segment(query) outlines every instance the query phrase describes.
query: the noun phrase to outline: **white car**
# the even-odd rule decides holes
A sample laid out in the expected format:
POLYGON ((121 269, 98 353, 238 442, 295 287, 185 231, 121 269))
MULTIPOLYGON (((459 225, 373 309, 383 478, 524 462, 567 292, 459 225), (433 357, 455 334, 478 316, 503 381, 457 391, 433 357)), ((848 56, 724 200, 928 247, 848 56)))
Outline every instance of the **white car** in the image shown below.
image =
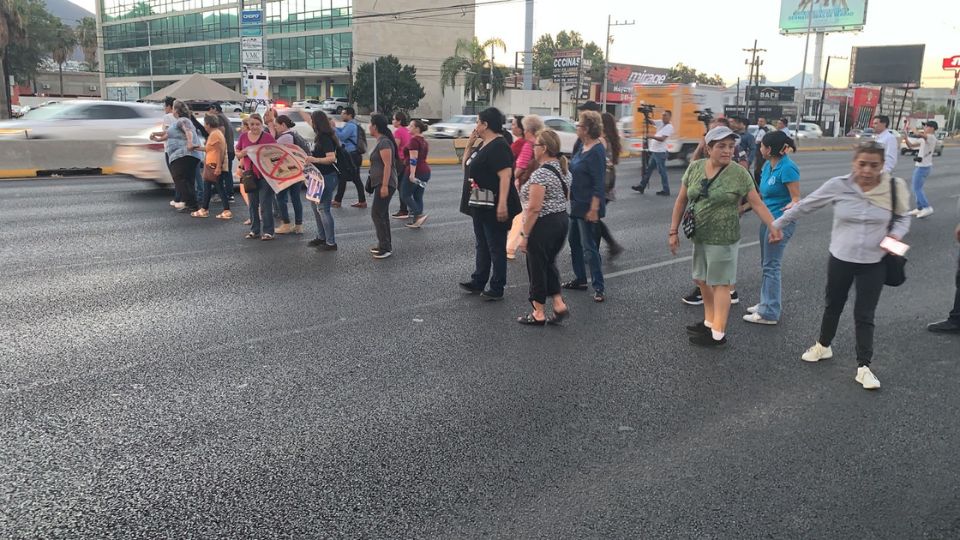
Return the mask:
POLYGON ((323 101, 321 105, 321 109, 328 114, 335 114, 339 115, 343 110, 343 109, 351 105, 347 97, 336 97, 332 98, 328 98, 323 101))
POLYGON ((576 131, 576 124, 568 118, 556 116, 543 116, 542 119, 546 127, 556 133, 559 137, 561 145, 561 152, 568 155, 573 152, 573 148, 578 138, 576 131))
POLYGON ((428 137, 443 138, 456 138, 467 137, 476 127, 478 115, 456 115, 443 122, 437 123, 429 126, 427 134, 428 137))
MULTIPOLYGON (((910 149, 902 138, 900 138, 900 154, 902 155, 911 154, 915 156, 919 154, 919 146, 922 140, 918 135, 918 133, 910 132, 908 136, 909 142, 917 147, 910 149)), ((942 155, 944 146, 943 139, 946 135, 942 132, 938 132, 936 135, 937 140, 934 151, 934 155, 938 157, 942 155)))
POLYGON ((156 126, 163 116, 163 110, 159 105, 127 102, 101 101, 71 101, 50 104, 30 110, 22 117, 14 120, 0 121, 0 140, 14 138, 72 140, 116 140, 122 136, 135 135, 150 127, 156 126))
POLYGON ((796 138, 800 139, 817 138, 824 137, 821 129, 817 124, 811 123, 805 123, 791 123, 788 127, 791 133, 795 134, 796 138))
POLYGON ((222 109, 224 113, 241 113, 243 110, 243 105, 239 103, 231 102, 221 102, 220 104, 222 109))
POLYGON ((322 104, 324 103, 319 100, 315 99, 308 99, 306 100, 293 102, 292 107, 295 108, 302 109, 307 111, 322 110, 322 104))

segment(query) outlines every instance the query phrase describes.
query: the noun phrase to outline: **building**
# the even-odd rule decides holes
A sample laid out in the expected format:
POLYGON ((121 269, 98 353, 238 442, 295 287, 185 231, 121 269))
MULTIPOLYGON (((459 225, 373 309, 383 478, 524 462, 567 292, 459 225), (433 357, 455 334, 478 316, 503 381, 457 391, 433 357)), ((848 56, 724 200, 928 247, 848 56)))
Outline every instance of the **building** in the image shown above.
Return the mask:
POLYGON ((100 65, 104 67, 100 86, 106 89, 107 99, 137 100, 192 73, 202 73, 239 92, 242 65, 269 70, 272 98, 290 102, 304 98, 347 97, 353 67, 389 53, 398 57, 401 63, 415 65, 426 94, 416 114, 426 117, 441 117, 444 97, 440 87, 440 66, 444 58, 453 54, 458 39, 471 39, 474 35, 474 10, 460 8, 462 1, 449 0, 98 0, 96 19, 103 38, 100 65), (246 38, 241 48, 241 33, 246 38), (426 10, 409 15, 413 10, 426 10))

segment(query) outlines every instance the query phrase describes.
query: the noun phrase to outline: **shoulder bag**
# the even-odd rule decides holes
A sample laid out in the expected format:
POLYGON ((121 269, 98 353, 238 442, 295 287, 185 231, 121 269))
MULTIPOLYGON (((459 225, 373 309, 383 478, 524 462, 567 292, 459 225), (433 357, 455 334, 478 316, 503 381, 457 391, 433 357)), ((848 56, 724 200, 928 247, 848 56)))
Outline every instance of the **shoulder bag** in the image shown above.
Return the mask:
MULTIPOLYGON (((467 205, 473 208, 495 208, 496 204, 496 193, 492 190, 481 188, 471 177, 469 180, 470 189, 470 193, 467 205)), ((484 146, 480 151, 486 150, 488 146, 484 146)), ((477 158, 475 154, 474 159, 477 158)))
POLYGON ((689 198, 689 190, 688 193, 688 202, 681 219, 681 227, 686 238, 692 238, 695 233, 696 227, 696 221, 694 209, 695 204, 700 200, 708 196, 709 188, 710 184, 725 170, 726 164, 711 178, 704 177, 701 181, 700 190, 696 197, 692 199, 689 198))
MULTIPOLYGON (((907 260, 905 257, 891 253, 887 253, 882 260, 886 269, 885 285, 896 287, 901 285, 906 281, 905 268, 907 260)), ((891 215, 891 219, 888 225, 888 234, 893 228, 894 224, 898 218, 896 211, 898 199, 897 198, 897 188, 895 178, 891 177, 890 181, 892 205, 891 215)))

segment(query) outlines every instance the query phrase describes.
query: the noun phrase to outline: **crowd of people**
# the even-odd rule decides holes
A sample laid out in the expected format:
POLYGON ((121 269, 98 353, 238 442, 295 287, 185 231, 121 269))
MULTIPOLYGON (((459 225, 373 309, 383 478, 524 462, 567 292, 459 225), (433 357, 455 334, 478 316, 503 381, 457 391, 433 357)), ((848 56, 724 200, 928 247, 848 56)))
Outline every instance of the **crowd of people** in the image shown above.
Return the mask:
MULTIPOLYGON (((790 155, 798 148, 784 118, 773 131, 762 118, 755 136, 748 134, 746 118, 715 118, 681 179, 666 238, 671 253, 677 255, 683 235, 693 244, 692 277, 697 289, 682 300, 703 307, 703 318, 686 328, 691 344, 711 348, 726 345, 730 306, 739 301, 736 290, 743 214, 750 211, 758 217, 761 279, 758 303, 748 309, 743 321, 763 325, 778 325, 783 311, 781 262, 801 218, 830 204, 835 211, 827 267, 826 297, 819 337, 800 357, 814 363, 833 356, 832 345, 851 287, 856 290, 854 313, 857 368, 855 380, 868 390, 881 387, 870 367, 873 359, 874 315, 884 286, 902 283, 904 237, 909 230, 911 217, 927 217, 933 211, 922 189, 932 167, 936 123, 926 122, 920 144, 906 143, 919 149, 912 186, 892 175, 899 148, 885 115, 874 118, 877 138, 855 148, 850 173, 832 178, 804 198, 800 194, 800 169, 790 155)), ((592 300, 604 303, 606 293, 600 245, 606 239, 611 258, 624 251, 603 222, 607 205, 616 199, 616 171, 622 147, 614 118, 590 101, 578 110, 577 141, 569 156, 562 152, 560 138, 536 115, 514 117, 508 126, 502 111, 492 107, 480 112, 463 154, 460 211, 471 217, 475 241, 474 268, 469 280, 459 283, 461 290, 491 302, 504 299, 508 261, 525 253, 530 311, 516 319, 523 326, 559 325, 572 314, 563 292, 592 290, 592 300), (569 247, 572 279, 563 281, 557 259, 565 246, 569 247)), ((164 142, 169 168, 177 190, 172 206, 197 218, 207 218, 213 194, 217 192, 223 208, 216 218, 232 219, 233 165, 237 160, 240 192, 249 210, 247 239, 273 240, 277 234, 303 234, 303 182, 276 193, 249 155, 250 146, 275 143, 301 147, 323 179, 323 191, 312 203, 318 235, 308 244, 326 251, 338 250, 332 208, 340 208, 348 183, 357 186, 356 208, 366 208, 369 194, 376 244, 369 249, 375 259, 392 257, 391 219, 403 219, 407 228, 420 228, 427 219, 423 195, 431 176, 425 123, 397 112, 391 119, 376 113, 370 119, 369 173, 365 185, 359 172, 367 149, 366 133, 349 107, 342 113, 340 126, 322 111, 313 112, 310 119, 315 136, 312 145, 301 139, 290 117, 269 112, 249 115, 235 144, 229 122, 215 104, 200 125, 183 102, 168 99, 163 131, 150 136, 164 142), (390 215, 390 202, 399 192, 400 210, 390 215), (274 228, 274 214, 280 216, 281 226, 274 228)), ((671 196, 664 142, 671 136, 671 113, 666 111, 650 142, 652 165, 633 189, 643 194, 654 168, 660 173, 662 187, 657 195, 671 196)), ((947 320, 927 326, 931 332, 960 333, 960 271, 958 267, 956 302, 947 320)))

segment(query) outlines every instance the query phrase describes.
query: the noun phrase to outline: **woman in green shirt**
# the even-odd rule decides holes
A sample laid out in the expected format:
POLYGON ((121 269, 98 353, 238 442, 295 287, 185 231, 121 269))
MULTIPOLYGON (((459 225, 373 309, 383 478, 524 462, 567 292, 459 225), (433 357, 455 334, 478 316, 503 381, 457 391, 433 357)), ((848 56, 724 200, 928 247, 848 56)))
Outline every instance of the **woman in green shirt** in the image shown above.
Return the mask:
POLYGON ((691 239, 694 243, 693 266, 693 277, 703 296, 704 320, 687 328, 692 344, 713 347, 726 344, 725 332, 730 308, 730 290, 736 279, 740 234, 739 203, 745 195, 756 214, 770 231, 770 242, 778 242, 783 234, 772 225, 774 218, 763 203, 747 170, 733 161, 737 135, 727 127, 719 126, 709 130, 705 136, 707 158, 693 162, 684 174, 679 194, 675 203, 669 235, 670 250, 675 256, 679 247, 679 231, 683 215, 689 206, 693 214, 695 226, 691 239))

